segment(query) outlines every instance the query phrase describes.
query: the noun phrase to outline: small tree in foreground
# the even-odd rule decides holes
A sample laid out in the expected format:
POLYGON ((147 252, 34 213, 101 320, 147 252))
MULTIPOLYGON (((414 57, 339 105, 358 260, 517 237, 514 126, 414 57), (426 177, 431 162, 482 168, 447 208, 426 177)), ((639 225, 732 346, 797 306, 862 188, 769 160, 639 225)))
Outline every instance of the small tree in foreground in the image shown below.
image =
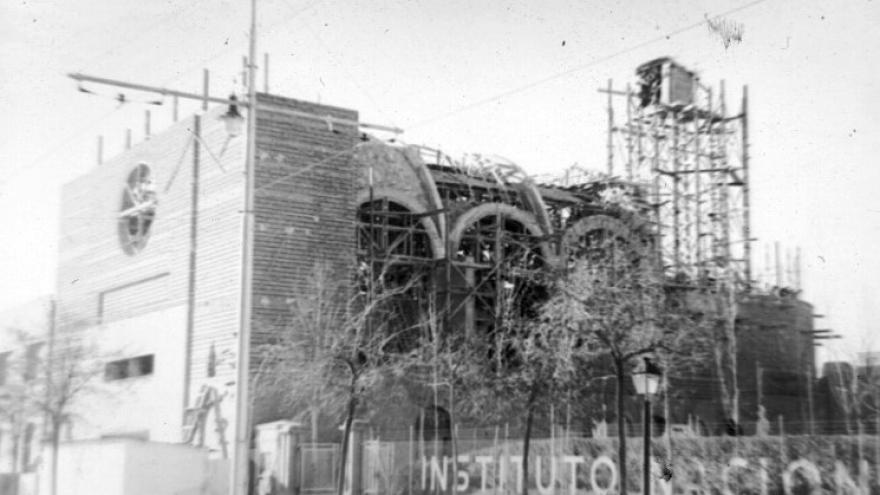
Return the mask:
POLYGON ((20 350, 9 365, 9 370, 15 375, 2 389, 0 396, 0 418, 10 421, 15 428, 24 428, 29 424, 42 423, 45 437, 49 441, 50 455, 50 495, 57 493, 58 452, 63 429, 75 420, 75 412, 89 391, 94 389, 94 380, 103 370, 93 349, 86 345, 85 326, 79 323, 67 325, 65 331, 56 331, 54 306, 49 315, 49 328, 7 329, 14 337, 20 350))
POLYGON ((602 235, 595 235, 587 239, 584 254, 571 258, 567 272, 560 276, 544 309, 548 324, 566 329, 575 342, 577 356, 587 360, 602 356, 609 357, 616 377, 618 442, 619 487, 621 495, 627 493, 626 432, 624 419, 626 383, 632 368, 639 358, 656 355, 667 347, 676 329, 666 326, 663 283, 658 271, 652 266, 650 256, 632 240, 602 235))
POLYGON ((20 453, 29 448, 30 436, 29 431, 40 418, 39 413, 31 400, 38 388, 36 372, 37 357, 32 350, 43 346, 44 342, 37 340, 26 332, 19 329, 7 328, 4 333, 14 343, 12 352, 0 355, 0 374, 0 426, 8 433, 12 460, 12 472, 27 471, 26 457, 20 453))
POLYGON ((375 389, 387 373, 400 374, 399 363, 405 361, 404 355, 389 349, 389 345, 398 336, 389 329, 395 320, 391 302, 412 287, 414 280, 392 287, 384 283, 384 273, 368 284, 368 290, 356 290, 343 278, 337 276, 328 264, 318 262, 302 287, 295 289, 291 299, 290 324, 257 350, 262 356, 257 386, 257 397, 281 393, 285 395, 287 405, 306 411, 314 417, 321 412, 340 415, 344 420, 342 448, 339 464, 340 481, 337 489, 341 495, 343 484, 343 468, 346 464, 351 427, 357 413, 365 404, 371 390, 375 389))
POLYGON ((733 434, 739 434, 740 426, 739 386, 738 381, 736 323, 738 307, 738 291, 732 270, 728 269, 721 272, 712 289, 717 308, 715 313, 710 319, 714 336, 714 360, 719 380, 722 406, 728 422, 733 429, 733 434))
POLYGON ((49 354, 43 367, 43 375, 40 380, 43 390, 38 390, 32 399, 38 410, 42 412, 47 422, 47 434, 51 449, 51 495, 57 493, 58 452, 63 429, 73 421, 76 409, 85 396, 94 390, 95 380, 103 370, 93 351, 86 344, 82 334, 75 334, 71 332, 54 336, 51 345, 52 350, 49 354))
POLYGON ((528 490, 530 442, 533 432, 533 423, 538 407, 546 404, 559 395, 567 395, 574 366, 572 351, 574 347, 573 335, 564 328, 554 325, 551 318, 545 315, 536 321, 520 321, 516 328, 510 328, 504 339, 506 348, 510 354, 507 362, 499 368, 500 374, 496 377, 500 391, 508 393, 510 397, 520 401, 520 408, 525 416, 524 423, 522 471, 522 494, 526 495, 528 490))
POLYGON ((566 396, 573 364, 572 355, 574 344, 568 329, 555 324, 555 320, 542 306, 546 298, 546 278, 548 267, 541 261, 535 246, 521 240, 513 239, 505 247, 520 256, 509 256, 510 260, 493 274, 495 284, 494 324, 486 333, 478 332, 469 336, 451 329, 447 334, 445 347, 447 359, 459 363, 455 378, 461 392, 457 403, 466 415, 478 416, 485 420, 494 413, 494 420, 516 416, 520 417, 523 430, 523 448, 520 487, 524 495, 528 492, 529 458, 535 418, 540 409, 560 396, 566 396))

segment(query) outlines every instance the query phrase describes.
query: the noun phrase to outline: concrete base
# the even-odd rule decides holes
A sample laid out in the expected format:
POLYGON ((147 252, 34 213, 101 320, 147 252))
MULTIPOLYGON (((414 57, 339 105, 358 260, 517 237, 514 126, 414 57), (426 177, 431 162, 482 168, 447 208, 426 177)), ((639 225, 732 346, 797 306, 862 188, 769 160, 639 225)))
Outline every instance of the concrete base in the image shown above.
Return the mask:
MULTIPOLYGON (((229 464, 227 459, 211 460, 207 450, 186 445, 159 443, 125 439, 112 439, 65 443, 59 448, 57 495, 166 495, 209 494, 221 495, 227 493, 229 464)), ((47 446, 40 478, 40 495, 51 494, 50 450, 47 446)))

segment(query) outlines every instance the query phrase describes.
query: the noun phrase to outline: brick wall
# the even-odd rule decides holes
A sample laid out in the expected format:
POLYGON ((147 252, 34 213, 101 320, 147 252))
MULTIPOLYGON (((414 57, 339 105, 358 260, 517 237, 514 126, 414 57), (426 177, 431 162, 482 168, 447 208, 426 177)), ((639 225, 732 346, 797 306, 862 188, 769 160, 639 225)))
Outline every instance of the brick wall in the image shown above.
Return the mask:
MULTIPOLYGON (((305 281, 318 261, 329 263, 337 277, 350 279, 355 260, 355 166, 352 158, 358 139, 357 126, 334 123, 331 130, 322 117, 329 115, 355 123, 359 117, 356 111, 268 95, 260 94, 259 101, 262 105, 258 114, 255 181, 255 225, 253 275, 253 348, 264 342, 274 334, 289 327, 291 298, 307 285, 305 281), (292 116, 272 109, 278 107, 313 114, 322 118, 315 119, 292 116)), ((268 405, 258 408, 255 415, 258 422, 272 418, 268 405)))

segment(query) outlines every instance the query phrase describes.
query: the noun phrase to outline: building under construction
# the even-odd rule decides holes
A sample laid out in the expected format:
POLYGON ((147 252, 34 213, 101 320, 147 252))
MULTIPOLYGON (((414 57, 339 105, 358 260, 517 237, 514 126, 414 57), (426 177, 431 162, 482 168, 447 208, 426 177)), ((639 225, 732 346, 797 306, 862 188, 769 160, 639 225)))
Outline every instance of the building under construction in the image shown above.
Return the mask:
MULTIPOLYGON (((740 298, 735 331, 739 398, 733 416, 741 426, 756 422, 760 405, 770 418, 783 414, 790 423, 810 424, 812 406, 806 396, 813 378, 812 307, 794 296, 762 295, 751 290, 748 214, 747 104, 737 112, 728 111, 723 90, 713 94, 696 76, 667 58, 640 66, 637 84, 622 90, 609 85, 608 175, 600 176, 575 169, 539 183, 514 163, 476 156, 454 160, 440 151, 372 137, 356 111, 264 94, 257 95, 252 174, 248 183, 246 139, 225 126, 228 118, 248 109, 233 102, 182 120, 79 177, 63 188, 57 296, 59 328, 84 328, 101 347, 117 353, 108 364, 104 387, 115 397, 113 409, 95 405, 75 432, 77 438, 122 435, 167 442, 202 440, 226 457, 242 439, 235 403, 244 390, 238 371, 247 353, 289 325, 293 294, 307 289, 307 277, 317 262, 325 263, 340 279, 353 280, 366 273, 370 285, 378 273, 401 280, 420 274, 431 299, 439 303, 451 331, 490 335, 497 330, 506 293, 530 283, 524 274, 535 268, 564 265, 569 258, 584 256, 596 237, 626 238, 654 247, 671 285, 696 293, 728 288, 740 298), (627 219, 608 197, 627 202, 640 220, 627 219), (242 345, 244 328, 251 339, 242 345)), ((710 374, 670 381, 684 393, 663 423, 699 423, 705 433, 724 433, 732 414, 719 405, 717 379, 710 374)), ((424 409, 438 406, 416 397, 399 407, 394 419, 411 425, 424 409)), ((256 420, 276 419, 279 413, 256 405, 256 420)))

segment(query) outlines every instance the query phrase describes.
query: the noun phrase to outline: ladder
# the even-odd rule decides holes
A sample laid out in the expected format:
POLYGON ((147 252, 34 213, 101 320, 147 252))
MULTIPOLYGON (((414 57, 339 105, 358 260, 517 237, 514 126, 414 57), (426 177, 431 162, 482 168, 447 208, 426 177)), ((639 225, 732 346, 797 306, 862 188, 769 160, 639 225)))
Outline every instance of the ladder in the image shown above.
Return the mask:
POLYGON ((227 458, 228 448, 225 433, 228 421, 222 417, 220 406, 225 395, 217 392, 216 388, 203 384, 193 406, 185 409, 184 420, 182 431, 183 443, 195 445, 200 447, 204 445, 205 431, 208 416, 213 408, 217 436, 222 452, 223 458, 227 458))

